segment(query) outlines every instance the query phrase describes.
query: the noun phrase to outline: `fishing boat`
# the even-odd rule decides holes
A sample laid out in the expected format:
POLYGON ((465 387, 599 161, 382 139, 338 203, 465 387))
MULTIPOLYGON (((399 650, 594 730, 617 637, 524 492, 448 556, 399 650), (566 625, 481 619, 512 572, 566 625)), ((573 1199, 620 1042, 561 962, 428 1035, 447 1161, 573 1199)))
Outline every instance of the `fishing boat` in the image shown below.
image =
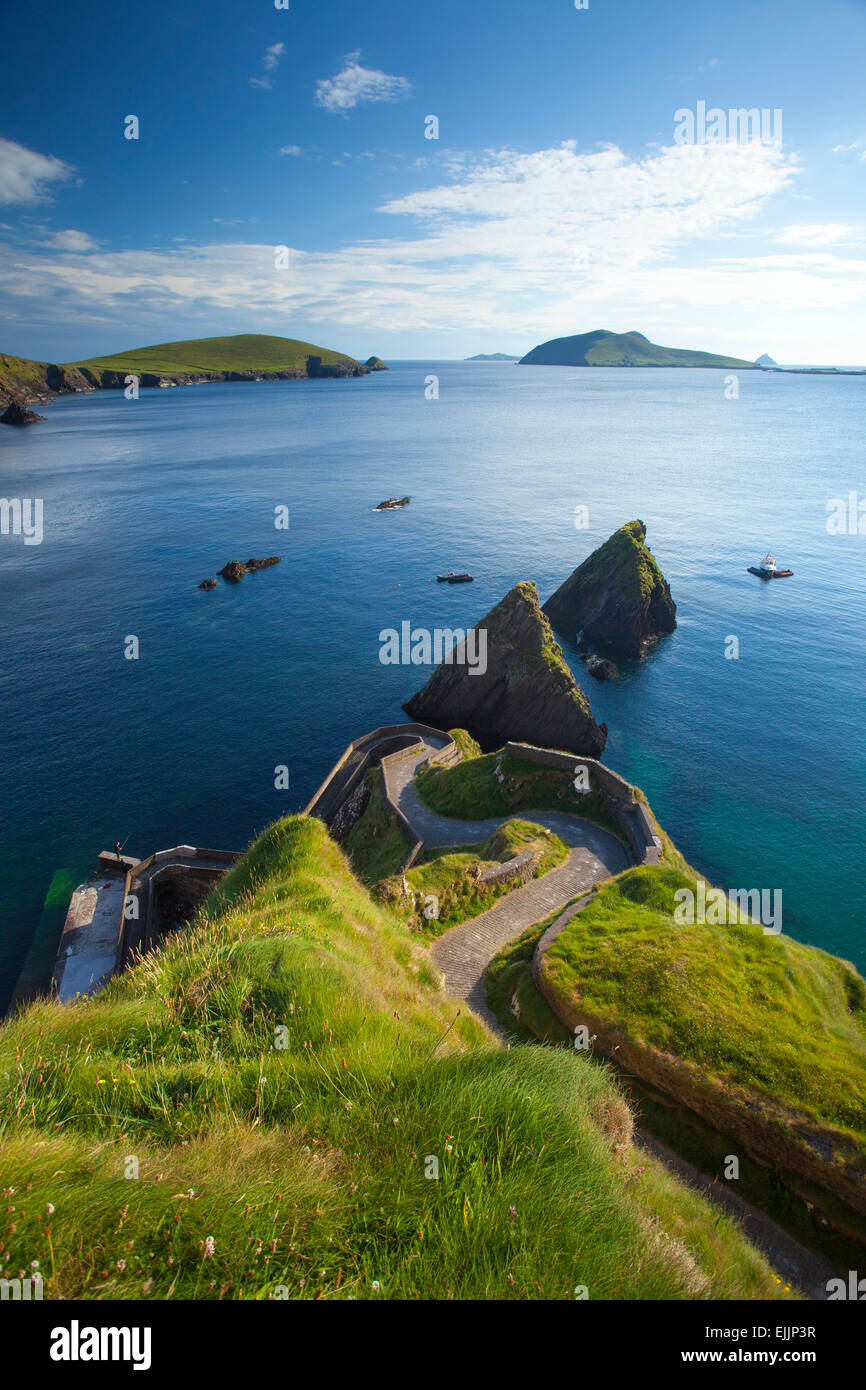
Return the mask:
POLYGON ((446 582, 451 584, 458 583, 473 582, 473 576, 467 573, 458 574, 450 571, 449 573, 438 575, 437 582, 446 582))
POLYGON ((769 552, 758 566, 748 566, 748 572, 764 579, 783 577, 791 577, 794 572, 789 569, 781 569, 777 567, 775 556, 769 552))

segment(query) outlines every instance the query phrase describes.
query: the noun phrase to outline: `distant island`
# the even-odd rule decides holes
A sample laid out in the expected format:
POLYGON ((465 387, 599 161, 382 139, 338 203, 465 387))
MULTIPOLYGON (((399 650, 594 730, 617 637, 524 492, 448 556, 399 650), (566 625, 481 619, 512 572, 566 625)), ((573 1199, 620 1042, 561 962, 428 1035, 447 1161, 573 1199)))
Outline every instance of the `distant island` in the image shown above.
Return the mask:
POLYGON ((386 370, 385 364, 375 357, 362 364, 349 355, 298 340, 269 335, 245 334, 166 343, 60 365, 0 354, 0 405, 24 405, 60 394, 126 387, 129 374, 137 377, 140 388, 167 387, 213 381, 237 381, 361 377, 375 370, 386 370))
POLYGON ((622 367, 721 367, 741 370, 756 369, 756 364, 743 359, 700 351, 664 347, 653 343, 637 330, 619 334, 604 329, 552 340, 535 347, 520 360, 520 365, 544 365, 622 367))
POLYGON ((520 360, 517 356, 503 353, 494 353, 492 354, 478 354, 463 360, 468 361, 475 361, 496 362, 503 361, 516 362, 520 360))

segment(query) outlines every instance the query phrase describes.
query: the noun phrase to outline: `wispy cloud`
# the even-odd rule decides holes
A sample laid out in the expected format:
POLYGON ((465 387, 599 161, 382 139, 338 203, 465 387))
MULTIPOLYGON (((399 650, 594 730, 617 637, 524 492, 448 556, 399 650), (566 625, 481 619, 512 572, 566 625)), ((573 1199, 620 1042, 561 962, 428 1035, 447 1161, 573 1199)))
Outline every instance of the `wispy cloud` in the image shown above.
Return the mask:
POLYGON ((94 251, 99 248, 99 243, 86 233, 75 229, 66 229, 56 233, 44 245, 59 251, 82 253, 94 251))
POLYGON ((833 153, 856 153, 859 159, 866 161, 866 140, 859 140, 846 144, 838 144, 831 148, 833 153))
POLYGON ((316 104, 331 112, 344 114, 364 103, 391 102, 407 98, 412 93, 412 86, 408 79, 363 67, 360 62, 361 52, 346 55, 343 67, 334 77, 320 80, 317 84, 315 98, 316 104))
POLYGON ((285 46, 283 42, 279 42, 267 48, 260 64, 262 70, 260 75, 250 77, 249 83, 269 90, 273 85, 273 76, 285 51, 285 46))
POLYGON ((64 182, 73 177, 75 170, 61 159, 44 155, 11 141, 0 138, 0 204, 31 204, 46 201, 50 195, 50 185, 64 182))

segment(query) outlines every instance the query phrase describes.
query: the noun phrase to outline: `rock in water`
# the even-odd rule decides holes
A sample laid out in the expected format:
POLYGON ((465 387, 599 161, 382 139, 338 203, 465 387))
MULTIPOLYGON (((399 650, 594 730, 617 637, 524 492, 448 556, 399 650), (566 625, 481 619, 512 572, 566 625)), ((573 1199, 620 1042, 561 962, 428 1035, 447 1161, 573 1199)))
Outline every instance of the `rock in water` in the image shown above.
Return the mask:
POLYGON ((247 572, 247 566, 241 562, 235 561, 226 564, 219 572, 225 579, 231 582, 239 582, 247 572))
POLYGON ((13 399, 0 417, 0 423, 18 426, 41 421, 45 418, 30 410, 20 401, 13 399))
POLYGON ((676 606, 671 597, 669 587, 645 541, 646 527, 642 521, 635 520, 622 527, 580 565, 542 607, 554 628, 571 636, 581 645, 590 646, 615 657, 640 660, 656 641, 676 628, 676 606))
POLYGON ((468 641, 456 649, 454 662, 442 661, 424 687, 403 706, 411 718, 447 729, 462 726, 484 742, 526 741, 587 756, 600 757, 605 744, 608 726, 595 724, 589 702, 568 666, 539 605, 536 584, 524 581, 516 585, 477 625, 474 648, 468 641), (466 646, 474 660, 484 651, 480 634, 486 631, 486 670, 478 660, 476 672, 466 661, 466 646))
POLYGON ((217 587, 218 582, 217 578, 213 577, 207 579, 198 585, 199 589, 208 591, 217 587))

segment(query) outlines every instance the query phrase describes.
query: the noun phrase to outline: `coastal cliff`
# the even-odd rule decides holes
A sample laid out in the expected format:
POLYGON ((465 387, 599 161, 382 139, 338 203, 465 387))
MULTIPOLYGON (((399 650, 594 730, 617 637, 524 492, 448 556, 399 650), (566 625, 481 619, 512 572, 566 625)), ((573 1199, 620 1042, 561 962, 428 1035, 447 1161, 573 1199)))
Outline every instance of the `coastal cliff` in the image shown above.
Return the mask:
POLYGON ((669 586, 645 541, 646 527, 642 521, 636 520, 623 526, 581 564, 542 607, 554 628, 572 635, 579 646, 586 645, 614 657, 640 660, 653 644, 676 628, 676 606, 671 597, 669 586))
POLYGON ((483 674, 460 661, 460 651, 454 664, 444 662, 436 668, 426 685, 403 706, 412 718, 445 728, 462 727, 483 741, 523 740, 592 757, 600 756, 606 743, 607 725, 595 723, 589 701, 568 666, 541 609, 535 584, 525 581, 517 584, 477 625, 478 632, 486 632, 487 667, 483 674))

